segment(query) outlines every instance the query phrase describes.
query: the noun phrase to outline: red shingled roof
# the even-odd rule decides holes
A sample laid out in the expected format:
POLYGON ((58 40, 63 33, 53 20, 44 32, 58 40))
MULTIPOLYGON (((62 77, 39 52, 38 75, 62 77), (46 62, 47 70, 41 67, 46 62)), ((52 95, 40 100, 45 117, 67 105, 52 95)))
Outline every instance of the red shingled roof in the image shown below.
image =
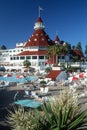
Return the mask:
POLYGON ((46 55, 47 51, 45 50, 40 50, 38 51, 24 51, 18 54, 19 55, 46 55))
POLYGON ((75 49, 76 50, 72 50, 71 53, 72 53, 81 57, 82 57, 82 55, 79 50, 75 49))
POLYGON ((42 17, 37 17, 39 18, 35 21, 41 23, 43 22, 41 18, 42 17))
POLYGON ((50 78, 54 81, 55 81, 57 76, 61 73, 61 70, 51 70, 51 71, 46 77, 46 78, 50 78))
POLYGON ((32 46, 47 46, 52 43, 52 41, 49 37, 45 32, 44 30, 38 29, 39 30, 35 30, 33 34, 30 38, 29 40, 25 45, 25 47, 32 46))

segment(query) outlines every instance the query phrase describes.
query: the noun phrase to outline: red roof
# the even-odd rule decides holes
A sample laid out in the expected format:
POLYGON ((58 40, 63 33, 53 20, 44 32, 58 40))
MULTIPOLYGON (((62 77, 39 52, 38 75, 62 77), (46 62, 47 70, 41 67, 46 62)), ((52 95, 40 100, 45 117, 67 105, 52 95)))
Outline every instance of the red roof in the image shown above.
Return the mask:
POLYGON ((77 55, 81 57, 82 57, 82 55, 79 50, 75 50, 77 49, 73 50, 72 49, 72 53, 77 55))
POLYGON ((29 40, 25 45, 25 47, 32 46, 46 46, 47 47, 50 43, 51 45, 52 41, 49 37, 45 32, 44 30, 38 29, 39 30, 35 30, 33 34, 30 38, 29 40))
POLYGON ((46 78, 50 78, 55 81, 57 76, 61 73, 61 70, 51 70, 51 71, 46 77, 46 78))
POLYGON ((59 42, 60 41, 58 35, 57 35, 55 39, 55 42, 59 42))
POLYGON ((47 51, 45 50, 40 50, 38 51, 24 51, 18 54, 19 55, 46 55, 47 51))
POLYGON ((42 17, 37 17, 39 18, 35 21, 41 23, 43 22, 41 18, 42 17))

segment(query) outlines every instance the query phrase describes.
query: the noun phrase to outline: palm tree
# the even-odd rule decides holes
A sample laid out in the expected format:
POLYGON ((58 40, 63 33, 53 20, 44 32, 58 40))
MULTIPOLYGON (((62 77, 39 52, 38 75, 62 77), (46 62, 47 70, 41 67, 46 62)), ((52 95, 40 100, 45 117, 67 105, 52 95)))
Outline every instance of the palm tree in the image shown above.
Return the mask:
POLYGON ((48 58, 52 58, 53 56, 53 63, 56 63, 57 65, 57 55, 59 50, 59 46, 57 45, 51 45, 53 46, 48 46, 47 51, 47 56, 48 58), (56 61, 55 62, 55 60, 56 60, 56 61))
POLYGON ((59 59, 56 57, 67 54, 70 48, 69 44, 67 43, 63 44, 62 46, 62 44, 56 45, 48 46, 47 51, 47 55, 49 59, 51 55, 52 56, 53 54, 53 63, 55 63, 55 56, 56 58, 56 65, 58 63, 57 59, 59 59))
POLYGON ((51 51, 53 55, 53 63, 56 63, 57 65, 57 57, 58 51, 59 49, 57 45, 53 45, 51 49, 51 51), (56 61, 55 62, 55 60, 56 60, 56 61))

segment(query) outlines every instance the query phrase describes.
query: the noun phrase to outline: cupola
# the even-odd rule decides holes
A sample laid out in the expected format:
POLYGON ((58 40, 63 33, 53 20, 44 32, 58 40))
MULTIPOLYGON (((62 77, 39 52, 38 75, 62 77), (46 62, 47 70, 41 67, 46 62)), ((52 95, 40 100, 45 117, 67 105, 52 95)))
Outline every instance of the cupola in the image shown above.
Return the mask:
POLYGON ((37 30, 39 29, 44 30, 45 26, 44 27, 43 22, 41 18, 42 17, 38 17, 38 18, 35 24, 34 29, 37 30))

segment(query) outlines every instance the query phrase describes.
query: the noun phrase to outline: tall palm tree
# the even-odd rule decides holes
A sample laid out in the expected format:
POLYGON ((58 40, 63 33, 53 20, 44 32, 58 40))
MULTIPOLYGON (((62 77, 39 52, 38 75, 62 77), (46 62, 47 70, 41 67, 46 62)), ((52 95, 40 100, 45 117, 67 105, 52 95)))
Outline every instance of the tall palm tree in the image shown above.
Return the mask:
POLYGON ((58 62, 58 57, 57 59, 58 55, 60 56, 64 55, 68 53, 69 49, 70 48, 68 43, 67 43, 62 45, 60 44, 61 45, 56 45, 48 46, 47 51, 47 55, 50 59, 51 56, 53 56, 53 63, 55 63, 55 56, 56 58, 56 65, 58 62))
POLYGON ((59 49, 58 45, 51 45, 53 46, 48 46, 47 51, 47 55, 50 59, 50 56, 52 58, 51 56, 53 56, 53 64, 54 63, 58 64, 57 63, 57 56, 59 49), (56 57, 56 62, 55 60, 56 57))

